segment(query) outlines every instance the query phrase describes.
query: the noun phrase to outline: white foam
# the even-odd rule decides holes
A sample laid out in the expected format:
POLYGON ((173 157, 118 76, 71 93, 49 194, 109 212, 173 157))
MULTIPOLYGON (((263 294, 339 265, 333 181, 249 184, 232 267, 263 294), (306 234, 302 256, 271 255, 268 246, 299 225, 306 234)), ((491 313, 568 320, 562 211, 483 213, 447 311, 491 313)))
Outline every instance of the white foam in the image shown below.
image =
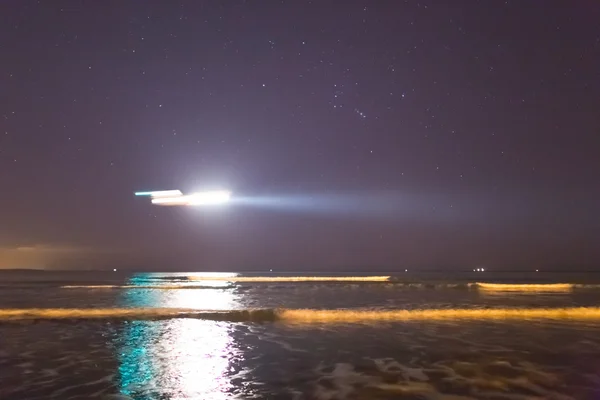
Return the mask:
POLYGON ((372 359, 379 370, 386 373, 399 372, 405 380, 414 380, 423 382, 429 380, 429 378, 424 372, 422 368, 412 368, 405 366, 394 360, 389 358, 382 359, 372 359))
POLYGON ((317 370, 322 376, 321 379, 326 379, 331 383, 332 389, 324 387, 323 385, 317 383, 317 387, 314 394, 317 399, 324 400, 340 400, 345 399, 356 391, 355 390, 354 385, 363 385, 368 383, 373 379, 356 372, 351 364, 345 363, 336 363, 331 374, 323 374, 321 365, 317 370))

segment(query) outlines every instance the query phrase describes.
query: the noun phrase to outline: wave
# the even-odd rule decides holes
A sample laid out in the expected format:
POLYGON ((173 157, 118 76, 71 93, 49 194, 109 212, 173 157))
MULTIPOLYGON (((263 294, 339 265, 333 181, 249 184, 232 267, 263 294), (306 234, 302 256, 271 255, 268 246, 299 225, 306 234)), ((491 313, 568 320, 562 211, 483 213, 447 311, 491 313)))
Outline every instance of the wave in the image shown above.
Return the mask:
MULTIPOLYGON (((201 279, 206 281, 204 285, 184 284, 175 283, 170 285, 152 284, 134 284, 88 285, 64 285, 59 287, 63 289, 146 289, 167 290, 190 289, 227 289, 240 288, 234 283, 281 283, 310 282, 327 284, 338 281, 353 284, 379 282, 386 285, 385 287, 403 289, 443 289, 478 290, 488 294, 509 292, 536 293, 566 293, 577 289, 582 290, 600 290, 600 285, 594 284, 550 283, 519 284, 505 283, 465 282, 461 283, 453 282, 420 282, 379 281, 375 279, 384 277, 367 277, 367 280, 360 280, 365 278, 359 277, 239 277, 237 278, 217 278, 201 279)), ((7 287, 15 288, 14 284, 7 287)))
POLYGON ((117 319, 140 320, 156 320, 178 318, 187 318, 230 321, 276 321, 277 310, 271 309, 235 310, 217 311, 176 308, 38 308, 36 309, 0 309, 0 320, 53 320, 76 319, 117 319))
POLYGON ((246 282, 337 282, 389 282, 392 276, 340 276, 336 277, 330 276, 279 276, 275 277, 271 276, 224 276, 215 275, 211 276, 190 276, 188 280, 213 281, 246 282))
POLYGON ((119 319, 138 320, 157 320, 177 318, 185 318, 237 322, 273 322, 277 321, 295 323, 354 323, 432 320, 514 320, 523 319, 600 320, 600 307, 582 307, 578 308, 505 308, 483 309, 431 309, 409 310, 357 310, 307 309, 256 309, 216 311, 174 308, 88 308, 72 309, 62 308, 12 309, 0 309, 0 321, 45 320, 119 319))
POLYGON ((573 284, 565 283, 539 284, 509 284, 487 283, 479 282, 475 284, 478 289, 486 291, 501 292, 568 292, 573 290, 575 286, 573 284))
POLYGON ((164 290, 187 289, 227 289, 232 288, 235 286, 227 285, 223 286, 207 285, 66 285, 59 288, 66 289, 155 289, 164 290))

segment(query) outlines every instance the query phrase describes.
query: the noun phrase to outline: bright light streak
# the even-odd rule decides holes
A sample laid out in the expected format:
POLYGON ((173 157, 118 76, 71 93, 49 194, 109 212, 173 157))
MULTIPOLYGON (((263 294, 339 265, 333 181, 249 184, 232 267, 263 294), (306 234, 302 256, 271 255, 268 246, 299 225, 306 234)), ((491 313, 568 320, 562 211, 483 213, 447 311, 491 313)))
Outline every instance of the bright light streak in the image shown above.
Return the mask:
MULTIPOLYGON (((281 321, 293 323, 308 323, 312 322, 329 323, 362 323, 372 321, 450 320, 464 319, 479 320, 536 319, 589 320, 600 320, 600 307, 534 308, 499 308, 477 309, 470 308, 448 309, 415 309, 411 310, 401 309, 392 310, 336 309, 290 309, 264 310, 240 309, 227 298, 230 294, 221 299, 211 296, 207 298, 199 293, 188 291, 184 293, 193 293, 193 297, 182 301, 182 296, 164 308, 147 306, 141 307, 57 309, 0 309, 0 320, 9 320, 13 321, 39 319, 51 320, 68 319, 84 319, 125 318, 129 320, 158 319, 173 319, 180 321, 184 318, 211 320, 224 320, 243 321, 247 320, 262 321, 281 321), (200 308, 178 308, 179 304, 184 305, 202 297, 204 302, 216 305, 216 311, 204 310, 200 308), (232 309, 219 311, 219 307, 236 307, 232 309)), ((200 329, 193 329, 194 337, 218 351, 212 342, 213 333, 200 329)), ((157 353, 164 355, 164 350, 194 351, 194 345, 178 346, 168 343, 161 347, 157 353)), ((166 357, 169 364, 176 365, 181 358, 166 357)), ((180 381, 181 375, 177 373, 173 379, 173 385, 180 381)), ((197 379, 201 379, 203 375, 195 375, 197 379)), ((156 360, 164 360, 164 357, 157 357, 156 360)), ((206 397, 185 397, 189 398, 208 398, 206 397)), ((168 334, 161 337, 169 339, 168 334)), ((152 339, 149 344, 157 343, 152 339)), ((170 292, 166 296, 174 294, 170 292)))
POLYGON ((564 292, 571 291, 574 285, 567 283, 541 284, 500 284, 477 282, 476 284, 479 289, 489 291, 508 291, 515 292, 513 291, 526 292, 564 292))
POLYGON ((161 205, 188 205, 188 200, 187 196, 180 196, 178 197, 164 197, 154 198, 151 200, 152 204, 161 205))
POLYGON ((230 199, 230 192, 224 191, 211 191, 209 192, 201 192, 188 195, 169 197, 160 197, 151 199, 152 203, 157 205, 172 206, 182 205, 185 206, 193 206, 216 205, 227 203, 230 199))
POLYGON ((201 205, 222 204, 228 202, 230 198, 230 192, 226 191, 213 191, 211 192, 207 192, 195 193, 188 196, 190 198, 189 203, 191 205, 201 205))
POLYGON ((179 190, 165 190, 163 191, 156 191, 140 192, 136 192, 135 195, 138 196, 162 197, 170 197, 181 196, 182 192, 179 190))
POLYGON ((216 281, 243 282, 315 282, 333 282, 337 281, 344 282, 380 282, 389 281, 391 277, 389 276, 341 276, 337 277, 325 276, 283 276, 279 277, 259 276, 229 276, 227 275, 223 276, 219 275, 209 276, 208 275, 198 276, 190 275, 189 280, 216 281))

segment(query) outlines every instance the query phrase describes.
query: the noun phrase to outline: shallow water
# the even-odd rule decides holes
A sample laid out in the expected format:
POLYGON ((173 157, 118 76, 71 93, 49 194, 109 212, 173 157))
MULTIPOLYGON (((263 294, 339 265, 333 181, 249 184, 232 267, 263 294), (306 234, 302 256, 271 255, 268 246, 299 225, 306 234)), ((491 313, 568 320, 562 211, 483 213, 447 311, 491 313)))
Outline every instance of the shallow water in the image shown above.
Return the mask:
POLYGON ((14 309, 27 310, 31 314, 14 318, 0 317, 0 399, 85 399, 89 398, 180 399, 399 399, 600 399, 600 317, 546 311, 582 307, 592 310, 599 305, 600 291, 593 287, 539 288, 486 289, 467 284, 469 280, 401 283, 375 282, 234 282, 223 280, 188 279, 189 274, 142 274, 136 275, 35 273, 16 278, 14 274, 0 274, 0 313, 14 309), (533 317, 515 311, 538 309, 541 314, 533 317), (491 318, 489 309, 514 313, 491 318), (444 318, 432 318, 431 310, 442 310, 444 318), (398 310, 410 310, 419 317, 409 318, 398 310), (319 310, 327 316, 317 320, 310 320, 319 310), (92 318, 90 308, 104 313, 92 318), (345 311, 333 319, 330 314, 340 309, 345 311), (125 311, 129 314, 116 318, 115 313, 125 311), (388 318, 373 318, 388 311, 388 318), (202 314, 208 310, 222 313, 202 314), (461 317, 458 313, 475 312, 461 317))

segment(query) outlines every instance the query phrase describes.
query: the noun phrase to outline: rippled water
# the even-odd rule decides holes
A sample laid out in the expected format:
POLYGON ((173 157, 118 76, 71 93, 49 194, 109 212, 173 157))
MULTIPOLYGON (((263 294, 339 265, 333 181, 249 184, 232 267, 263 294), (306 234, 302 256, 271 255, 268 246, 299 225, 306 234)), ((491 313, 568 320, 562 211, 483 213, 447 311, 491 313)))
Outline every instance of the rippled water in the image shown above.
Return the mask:
POLYGON ((600 290, 592 286, 577 286, 541 288, 479 286, 461 282, 274 282, 215 280, 188 274, 140 274, 136 275, 32 273, 28 275, 0 274, 0 399, 228 399, 232 398, 301 399, 600 399, 600 318, 594 312, 599 304, 600 290), (519 312, 533 308, 541 311, 536 317, 519 312), (584 307, 584 311, 573 312, 573 307, 584 307), (22 314, 8 316, 16 310, 22 314))

